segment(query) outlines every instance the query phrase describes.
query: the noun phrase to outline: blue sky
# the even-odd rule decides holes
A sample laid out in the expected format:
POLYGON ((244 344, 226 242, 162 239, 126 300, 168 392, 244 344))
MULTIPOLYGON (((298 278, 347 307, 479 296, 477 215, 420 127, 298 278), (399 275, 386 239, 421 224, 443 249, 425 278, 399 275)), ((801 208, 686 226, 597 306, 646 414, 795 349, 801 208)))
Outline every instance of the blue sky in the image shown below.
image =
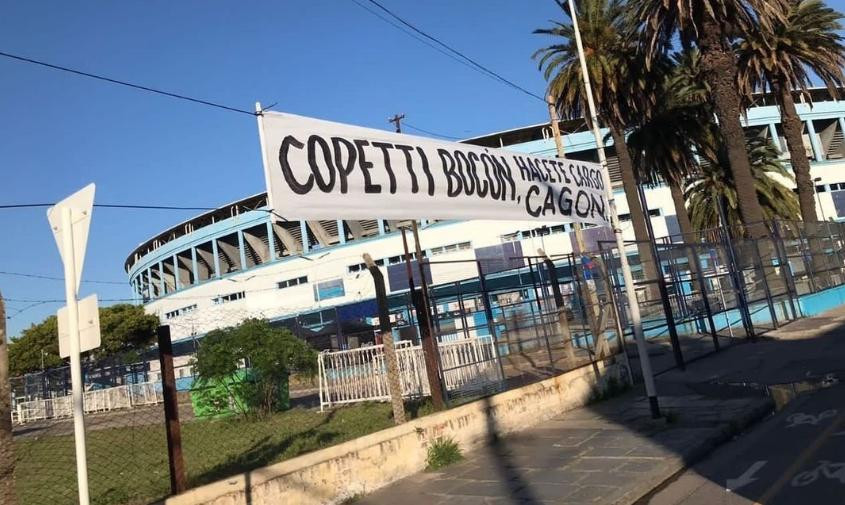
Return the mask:
MULTIPOLYGON (((277 110, 379 128, 390 128, 386 117, 403 112, 410 124, 446 135, 466 137, 544 121, 548 114, 542 103, 468 69, 388 25, 349 0, 290 0, 283 2, 158 1, 142 2, 4 2, 0 22, 0 50, 251 110, 255 101, 278 103, 277 110)), ((53 202, 91 182, 97 183, 97 202, 214 207, 265 190, 254 118, 157 96, 0 58, 0 203, 53 202)), ((501 0, 437 1, 382 0, 387 7, 532 92, 543 95, 544 82, 530 55, 547 40, 530 32, 560 14, 552 0, 524 2, 501 0)), ((126 281, 122 261, 138 243, 196 213, 192 212, 95 209, 82 280, 126 281)), ((62 277, 60 261, 43 208, 26 210, 0 210, 0 270, 62 277)), ((7 299, 10 335, 55 312, 60 303, 33 305, 23 300, 63 299, 63 282, 0 275, 0 289, 7 299)), ((129 286, 85 283, 79 295, 97 292, 101 298, 130 298, 129 286)))
MULTIPOLYGON (((410 124, 449 136, 468 137, 548 120, 544 104, 453 61, 370 14, 350 0, 289 0, 282 2, 163 1, 127 2, 15 2, 6 0, 0 16, 0 50, 251 110, 255 101, 278 103, 277 110, 379 128, 390 128, 386 117, 403 112, 410 124)), ((265 190, 254 118, 165 98, 0 58, 0 203, 53 202, 91 182, 97 183, 97 202, 214 207, 265 190)), ((530 32, 562 16, 553 0, 429 0, 382 0, 389 8, 525 88, 542 96, 545 85, 530 54, 549 40, 530 32)), ((97 209, 94 214, 83 280, 126 281, 123 260, 138 243, 196 213, 192 212, 97 209)), ((43 209, 0 211, 0 270, 61 277, 60 261, 43 209)), ((63 282, 22 278, 0 274, 0 288, 7 299, 10 335, 55 312, 61 303, 34 305, 26 300, 63 299, 63 282)), ((83 284, 81 297, 96 291, 102 299, 131 297, 128 286, 83 284)), ((845 0, 834 0, 829 5, 845 11, 845 0)))

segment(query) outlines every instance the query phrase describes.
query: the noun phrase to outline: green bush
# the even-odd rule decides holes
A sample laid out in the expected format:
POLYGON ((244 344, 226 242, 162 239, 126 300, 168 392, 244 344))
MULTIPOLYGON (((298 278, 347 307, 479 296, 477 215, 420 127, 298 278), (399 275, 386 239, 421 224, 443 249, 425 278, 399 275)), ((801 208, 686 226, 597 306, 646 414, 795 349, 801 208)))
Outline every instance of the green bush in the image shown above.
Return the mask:
POLYGON ((198 384, 212 387, 219 392, 210 393, 215 398, 207 398, 210 404, 218 408, 231 407, 245 415, 263 416, 288 407, 288 378, 292 369, 307 376, 313 376, 316 371, 316 353, 308 344, 293 335, 288 329, 274 328, 265 320, 249 319, 236 326, 211 331, 202 339, 196 357, 192 363, 198 384), (220 389, 225 392, 225 398, 220 398, 220 389))
POLYGON ((459 446, 455 441, 450 438, 440 439, 434 441, 429 447, 427 457, 427 470, 436 470, 450 465, 463 459, 463 455, 459 446))

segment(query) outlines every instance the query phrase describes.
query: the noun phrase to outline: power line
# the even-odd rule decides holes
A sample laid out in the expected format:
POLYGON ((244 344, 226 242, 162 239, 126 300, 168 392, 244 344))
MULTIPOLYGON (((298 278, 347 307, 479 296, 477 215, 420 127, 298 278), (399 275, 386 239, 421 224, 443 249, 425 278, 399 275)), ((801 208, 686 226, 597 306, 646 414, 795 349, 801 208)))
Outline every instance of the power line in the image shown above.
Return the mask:
POLYGON ((401 31, 407 35, 424 44, 445 56, 475 71, 479 71, 479 69, 466 61, 457 57, 450 53, 435 45, 399 24, 393 21, 357 0, 350 0, 354 3, 371 14, 401 31))
POLYGON ((417 127, 411 124, 404 120, 404 125, 409 128, 416 131, 430 135, 447 139, 456 140, 461 140, 461 138, 437 133, 417 127))
POLYGON ((184 95, 145 86, 111 78, 67 67, 9 53, 0 51, 0 56, 15 60, 69 73, 135 89, 165 96, 234 112, 256 116, 256 112, 250 111, 184 95))
POLYGON ((399 16, 387 8, 376 0, 366 0, 368 1, 397 21, 420 35, 444 48, 451 53, 465 60, 487 76, 497 80, 523 93, 545 103, 547 102, 544 98, 518 85, 486 67, 463 53, 457 50, 433 36, 425 32, 399 16))
MULTIPOLYGON (((64 281, 64 277, 58 277, 18 272, 0 271, 0 275, 14 276, 27 278, 47 280, 64 281)), ((92 284, 126 285, 128 285, 128 281, 114 281, 92 280, 82 280, 81 282, 92 284)))
MULTIPOLYGON (((192 207, 172 206, 150 205, 118 204, 94 204, 93 207, 106 208, 133 209, 152 210, 181 210, 204 211, 212 211, 218 209, 211 207, 192 207)), ((8 204, 0 205, 0 209, 34 208, 41 207, 52 207, 57 203, 28 203, 26 204, 8 204)))

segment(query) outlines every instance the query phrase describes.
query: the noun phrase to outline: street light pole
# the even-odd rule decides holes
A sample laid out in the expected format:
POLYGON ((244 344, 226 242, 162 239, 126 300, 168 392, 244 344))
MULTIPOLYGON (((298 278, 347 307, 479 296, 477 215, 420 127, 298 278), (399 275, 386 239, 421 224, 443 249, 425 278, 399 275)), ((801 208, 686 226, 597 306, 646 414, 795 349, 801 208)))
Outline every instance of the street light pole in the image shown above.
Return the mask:
MULTIPOLYGON (((656 418, 660 417, 659 405, 650 360, 645 343, 639 306, 634 287, 632 274, 625 250, 625 246, 609 175, 603 140, 599 127, 598 120, 579 28, 574 0, 568 0, 578 52, 592 130, 595 140, 599 159, 602 169, 604 187, 612 226, 620 256, 620 265, 623 275, 633 331, 646 390, 650 405, 652 417, 656 418)), ((624 340, 624 335, 618 336, 624 340)))

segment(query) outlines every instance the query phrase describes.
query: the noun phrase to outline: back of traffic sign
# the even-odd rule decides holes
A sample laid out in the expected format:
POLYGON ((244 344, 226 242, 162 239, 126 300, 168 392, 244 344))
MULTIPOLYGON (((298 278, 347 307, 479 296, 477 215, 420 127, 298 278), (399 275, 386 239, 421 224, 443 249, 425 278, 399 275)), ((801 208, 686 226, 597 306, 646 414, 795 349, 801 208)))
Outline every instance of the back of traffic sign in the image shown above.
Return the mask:
POLYGON ((63 262, 68 261, 64 258, 63 247, 63 234, 67 231, 62 229, 62 221, 61 217, 62 209, 71 208, 73 235, 74 269, 76 273, 76 292, 78 293, 87 244, 96 184, 92 183, 66 198, 47 210, 47 217, 56 241, 63 262))

